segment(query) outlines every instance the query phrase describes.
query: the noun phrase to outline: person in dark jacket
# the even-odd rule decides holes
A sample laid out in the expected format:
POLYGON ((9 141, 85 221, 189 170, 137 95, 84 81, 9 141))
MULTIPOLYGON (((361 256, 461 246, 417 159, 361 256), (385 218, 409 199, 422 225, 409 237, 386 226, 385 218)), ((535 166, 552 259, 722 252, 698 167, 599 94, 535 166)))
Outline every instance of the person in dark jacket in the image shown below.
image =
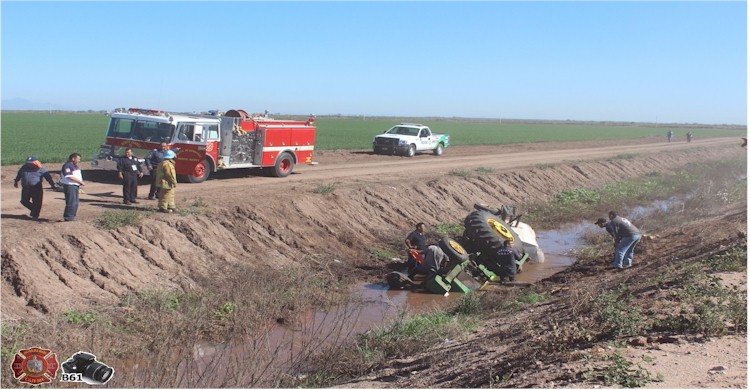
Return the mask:
POLYGON ((49 172, 35 156, 29 156, 26 160, 26 162, 19 170, 14 180, 14 187, 17 188, 20 181, 21 185, 21 204, 30 210, 30 216, 32 220, 37 221, 40 215, 43 201, 43 194, 42 179, 47 180, 53 190, 57 188, 49 172))
POLYGON ((123 203, 129 205, 132 203, 137 203, 137 197, 138 179, 143 176, 140 162, 133 155, 132 148, 127 148, 125 151, 125 155, 119 159, 117 165, 118 177, 122 180, 123 190, 123 203))
MULTIPOLYGON (((422 253, 427 249, 427 239, 425 233, 425 225, 422 221, 415 225, 415 230, 408 235, 405 240, 405 245, 407 246, 407 250, 416 250, 422 253)), ((411 254, 407 252, 408 254, 407 267, 408 271, 408 275, 411 279, 416 275, 415 272, 417 265, 417 261, 411 254)))
POLYGON ((162 142, 159 147, 159 148, 151 150, 147 156, 145 163, 146 167, 149 171, 150 177, 150 187, 148 197, 149 200, 154 200, 158 194, 158 190, 156 180, 156 169, 159 165, 164 159, 164 154, 167 149, 167 143, 162 142))
POLYGON ((501 272, 498 276, 503 283, 506 279, 510 282, 515 281, 515 276, 517 272, 517 261, 521 260, 522 256, 515 247, 515 242, 512 240, 505 240, 502 248, 499 249, 496 254, 499 263, 501 267, 501 272))

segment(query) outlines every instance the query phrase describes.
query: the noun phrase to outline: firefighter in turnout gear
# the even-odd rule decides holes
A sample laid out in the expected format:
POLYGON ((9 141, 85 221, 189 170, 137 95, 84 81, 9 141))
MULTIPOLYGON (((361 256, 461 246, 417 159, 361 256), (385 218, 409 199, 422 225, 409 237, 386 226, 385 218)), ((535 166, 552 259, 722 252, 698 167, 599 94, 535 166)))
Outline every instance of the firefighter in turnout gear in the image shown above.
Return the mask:
POLYGON ((164 154, 164 159, 158 166, 156 170, 156 181, 159 191, 158 202, 159 212, 175 212, 175 198, 174 189, 176 188, 177 184, 174 159, 176 156, 175 152, 171 150, 167 150, 164 154))

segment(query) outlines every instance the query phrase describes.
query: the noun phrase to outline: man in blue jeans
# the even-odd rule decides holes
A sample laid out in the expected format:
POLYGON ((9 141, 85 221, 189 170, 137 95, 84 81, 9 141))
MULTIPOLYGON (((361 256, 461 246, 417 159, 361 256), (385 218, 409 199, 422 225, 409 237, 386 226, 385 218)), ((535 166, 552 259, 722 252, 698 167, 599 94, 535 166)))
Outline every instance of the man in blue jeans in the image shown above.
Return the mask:
POLYGON ((641 232, 630 221, 625 218, 618 216, 615 211, 609 211, 609 217, 610 221, 607 225, 609 225, 608 232, 611 228, 615 243, 615 250, 613 266, 616 269, 630 268, 632 266, 634 249, 641 238, 641 232))
POLYGON ((84 186, 85 184, 82 179, 81 171, 77 164, 81 161, 81 155, 77 153, 72 153, 69 157, 68 161, 63 165, 61 172, 61 182, 63 186, 66 204, 64 211, 64 221, 74 221, 76 216, 79 202, 79 192, 80 186, 84 186))

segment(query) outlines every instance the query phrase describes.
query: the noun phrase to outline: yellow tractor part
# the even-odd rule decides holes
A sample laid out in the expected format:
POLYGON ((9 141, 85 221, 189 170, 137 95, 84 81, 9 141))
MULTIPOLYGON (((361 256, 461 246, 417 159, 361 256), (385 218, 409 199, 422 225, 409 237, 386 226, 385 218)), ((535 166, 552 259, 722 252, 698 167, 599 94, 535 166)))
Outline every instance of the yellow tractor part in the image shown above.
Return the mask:
POLYGON ((449 243, 450 246, 458 253, 462 255, 467 253, 466 251, 459 243, 454 240, 450 240, 449 243))
POLYGON ((505 240, 513 241, 514 239, 511 233, 505 225, 501 222, 492 218, 488 218, 487 221, 488 225, 501 237, 505 240))

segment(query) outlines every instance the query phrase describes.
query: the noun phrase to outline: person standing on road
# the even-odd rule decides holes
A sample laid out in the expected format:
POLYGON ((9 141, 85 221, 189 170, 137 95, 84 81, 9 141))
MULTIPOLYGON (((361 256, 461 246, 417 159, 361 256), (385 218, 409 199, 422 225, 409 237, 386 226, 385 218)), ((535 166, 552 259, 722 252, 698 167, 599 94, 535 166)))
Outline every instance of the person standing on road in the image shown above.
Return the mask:
POLYGON ((499 249, 496 253, 501 269, 501 274, 498 276, 503 283, 507 277, 508 282, 514 282, 517 271, 517 261, 521 260, 522 256, 515 247, 515 242, 512 240, 505 240, 503 243, 503 247, 499 249))
MULTIPOLYGON (((415 230, 408 235, 405 240, 405 245, 407 246, 407 250, 416 250, 422 252, 427 249, 427 239, 425 233, 425 225, 422 221, 415 225, 415 230)), ((417 265, 417 261, 411 254, 407 252, 408 254, 407 266, 409 278, 413 278, 417 265)))
POLYGON ((66 204, 64 211, 64 221, 74 221, 76 216, 79 202, 79 191, 81 186, 86 186, 82 178, 82 173, 77 164, 80 163, 81 155, 77 153, 72 153, 69 157, 68 161, 62 166, 61 175, 66 204))
POLYGON ((133 155, 132 148, 127 148, 125 151, 125 155, 118 160, 117 165, 118 176, 121 181, 122 179, 123 191, 123 203, 128 206, 132 203, 138 203, 137 199, 138 179, 142 177, 143 175, 140 162, 133 155))
POLYGON ((150 187, 148 197, 149 200, 154 200, 158 192, 156 182, 156 169, 160 163, 164 160, 164 154, 167 149, 167 144, 163 141, 158 148, 150 151, 146 158, 145 164, 150 174, 150 187))
POLYGON ((42 179, 47 180, 53 190, 57 188, 49 172, 35 156, 29 156, 26 160, 26 162, 19 170, 14 180, 14 187, 17 188, 20 180, 21 184, 21 204, 30 210, 30 216, 32 220, 37 221, 40 215, 43 199, 43 194, 42 179))
POLYGON ((668 142, 672 143, 671 142, 673 137, 673 133, 674 134, 672 130, 670 130, 667 132, 667 136, 668 142))
POLYGON ((692 132, 688 132, 686 135, 687 141, 687 143, 690 143, 691 142, 693 137, 693 133, 692 132))
POLYGON ((174 159, 176 156, 175 152, 171 150, 167 150, 164 154, 164 159, 158 166, 156 170, 156 180, 159 191, 158 202, 159 212, 167 212, 171 213, 175 211, 175 198, 174 189, 176 188, 177 184, 174 159))
POLYGON ((634 249, 641 238, 641 232, 630 221, 625 218, 618 216, 615 211, 610 211, 609 216, 611 227, 615 242, 615 254, 613 264, 614 269, 630 268, 632 266, 634 249))

